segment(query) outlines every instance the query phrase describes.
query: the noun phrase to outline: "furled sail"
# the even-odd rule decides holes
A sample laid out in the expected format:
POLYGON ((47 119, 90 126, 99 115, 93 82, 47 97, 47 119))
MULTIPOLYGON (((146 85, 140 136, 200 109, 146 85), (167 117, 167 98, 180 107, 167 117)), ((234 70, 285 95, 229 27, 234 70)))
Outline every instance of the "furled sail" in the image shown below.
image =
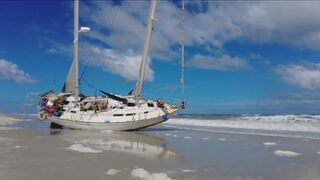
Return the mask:
POLYGON ((70 68, 69 73, 67 77, 67 79, 65 83, 62 91, 65 92, 73 92, 76 98, 78 97, 78 83, 79 85, 78 78, 78 46, 79 38, 78 40, 79 32, 79 0, 74 0, 74 42, 73 40, 74 45, 74 49, 73 62, 70 68))
POLYGON ((76 70, 75 63, 73 62, 71 66, 65 83, 62 91, 65 92, 69 93, 70 92, 74 92, 77 87, 76 82, 77 81, 76 72, 75 74, 76 70))
POLYGON ((145 75, 147 62, 148 58, 151 40, 151 38, 153 27, 153 20, 155 20, 154 17, 156 6, 157 1, 156 0, 152 0, 149 14, 147 28, 145 37, 144 46, 141 63, 140 66, 139 74, 139 78, 136 84, 136 85, 135 89, 133 93, 137 102, 138 102, 141 94, 143 83, 145 75))

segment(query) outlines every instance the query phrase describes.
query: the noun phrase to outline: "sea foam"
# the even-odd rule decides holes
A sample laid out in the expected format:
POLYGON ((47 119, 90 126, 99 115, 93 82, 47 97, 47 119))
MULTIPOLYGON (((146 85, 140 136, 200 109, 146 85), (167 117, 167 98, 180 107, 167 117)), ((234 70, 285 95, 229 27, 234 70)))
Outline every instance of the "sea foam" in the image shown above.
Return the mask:
POLYGON ((274 142, 273 142, 266 142, 262 144, 265 146, 274 146, 278 144, 274 142))
POLYGON ((104 174, 109 175, 114 175, 118 174, 121 170, 117 169, 110 169, 104 174))
POLYGON ((275 153, 274 154, 278 156, 283 156, 290 157, 302 155, 300 153, 292 152, 294 151, 282 150, 277 150, 273 152, 275 153))
POLYGON ((81 144, 74 144, 67 148, 68 149, 74 151, 80 152, 83 153, 100 153, 103 151, 93 149, 89 147, 84 146, 81 144))
POLYGON ((170 120, 165 122, 166 125, 183 126, 207 127, 223 128, 246 129, 272 130, 285 131, 313 132, 320 132, 320 115, 264 115, 252 115, 250 116, 242 116, 222 118, 205 119, 177 118, 170 119, 170 120))
POLYGON ((140 179, 151 180, 173 180, 165 173, 151 173, 146 170, 142 168, 136 168, 138 169, 133 169, 131 172, 131 176, 134 178, 140 179))
POLYGON ((183 169, 182 167, 181 171, 187 173, 193 173, 197 171, 190 169, 183 169))

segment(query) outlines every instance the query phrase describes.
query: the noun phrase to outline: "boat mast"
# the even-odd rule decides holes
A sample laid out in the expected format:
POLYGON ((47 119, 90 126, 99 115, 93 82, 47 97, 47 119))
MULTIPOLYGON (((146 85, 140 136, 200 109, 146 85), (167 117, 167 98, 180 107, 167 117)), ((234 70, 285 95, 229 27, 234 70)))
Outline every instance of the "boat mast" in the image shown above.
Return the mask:
POLYGON ((181 85, 182 97, 182 101, 184 101, 184 65, 185 67, 184 62, 184 51, 185 31, 184 27, 185 15, 185 11, 184 0, 182 0, 182 15, 181 19, 182 33, 181 50, 181 79, 180 81, 181 85))
POLYGON ((149 54, 151 38, 153 27, 153 21, 155 20, 154 16, 156 7, 157 0, 152 0, 150 9, 149 14, 147 28, 145 36, 144 46, 143 51, 142 58, 140 66, 139 74, 139 78, 136 84, 136 85, 134 92, 134 96, 136 101, 136 105, 139 101, 139 100, 141 93, 144 79, 145 75, 146 67, 148 59, 148 54, 149 54))
POLYGON ((73 61, 75 68, 74 74, 75 78, 74 77, 75 83, 74 81, 75 85, 74 90, 73 92, 76 100, 78 100, 78 94, 79 84, 78 67, 79 69, 78 57, 79 39, 79 0, 74 0, 74 42, 73 40, 74 46, 74 57, 73 61))

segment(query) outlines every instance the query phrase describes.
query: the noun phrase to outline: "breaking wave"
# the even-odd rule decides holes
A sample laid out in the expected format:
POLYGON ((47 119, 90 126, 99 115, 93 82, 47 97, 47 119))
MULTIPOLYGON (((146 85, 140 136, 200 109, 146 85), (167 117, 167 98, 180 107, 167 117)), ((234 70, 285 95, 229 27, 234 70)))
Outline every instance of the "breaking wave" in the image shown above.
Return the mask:
POLYGON ((202 117, 192 117, 174 118, 169 120, 165 124, 169 125, 182 126, 192 126, 196 127, 217 128, 247 129, 254 130, 262 130, 281 131, 304 132, 320 133, 320 115, 247 115, 243 116, 234 116, 214 117, 216 116, 209 117, 208 115, 206 119, 202 117))

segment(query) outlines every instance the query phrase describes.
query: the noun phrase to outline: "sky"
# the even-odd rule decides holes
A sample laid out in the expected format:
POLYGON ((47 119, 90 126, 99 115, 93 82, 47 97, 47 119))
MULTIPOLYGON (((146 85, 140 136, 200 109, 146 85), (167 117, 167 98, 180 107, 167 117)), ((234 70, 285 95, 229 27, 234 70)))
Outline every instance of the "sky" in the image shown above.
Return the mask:
MULTIPOLYGON (((187 108, 181 113, 232 114, 319 114, 320 96, 320 9, 320 1, 210 1, 186 1, 185 20, 185 93, 184 98, 187 102, 187 108)), ((19 110, 22 103, 26 101, 27 94, 31 92, 45 92, 52 89, 59 93, 66 78, 73 57, 73 2, 60 0, 28 1, 6 1, 0 1, 0 111, 10 112, 19 110)), ((142 0, 118 1, 82 1, 80 3, 80 26, 87 26, 91 28, 90 33, 81 33, 79 51, 81 92, 87 95, 99 95, 98 89, 125 96, 135 85, 138 75, 150 2, 142 0)), ((152 43, 143 92, 144 97, 152 99, 163 98, 169 102, 178 103, 183 99, 179 82, 181 77, 181 52, 180 45, 182 40, 181 9, 181 0, 159 1, 156 11, 152 43)))

